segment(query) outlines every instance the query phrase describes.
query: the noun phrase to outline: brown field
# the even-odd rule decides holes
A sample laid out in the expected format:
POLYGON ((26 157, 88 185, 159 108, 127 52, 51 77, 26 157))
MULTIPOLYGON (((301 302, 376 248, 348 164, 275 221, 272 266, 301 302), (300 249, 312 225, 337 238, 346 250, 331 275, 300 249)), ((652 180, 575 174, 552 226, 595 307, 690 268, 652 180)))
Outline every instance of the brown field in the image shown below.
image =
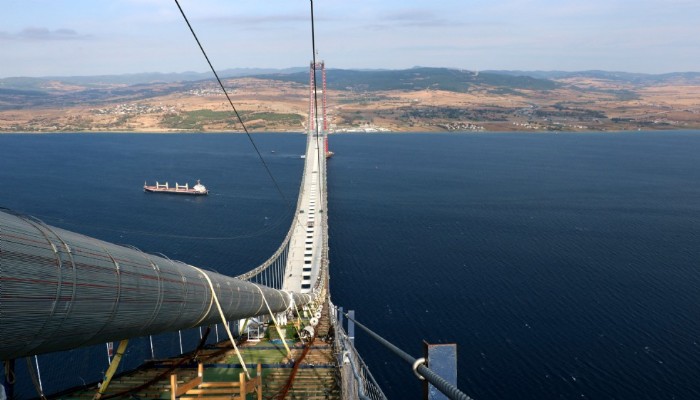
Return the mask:
MULTIPOLYGON (((490 87, 475 87, 464 93, 434 90, 367 92, 328 90, 328 116, 331 129, 337 131, 450 131, 457 130, 514 131, 588 131, 652 129, 700 129, 700 86, 676 85, 639 87, 597 79, 571 78, 558 81, 564 85, 557 89, 544 91, 526 90, 506 90, 490 87)), ((61 106, 12 106, 12 100, 0 102, 0 132, 62 132, 91 131, 177 132, 188 131, 242 131, 241 126, 222 92, 213 83, 203 83, 189 88, 175 84, 149 84, 150 95, 129 94, 96 101, 88 99, 61 106)), ((250 131, 302 131, 306 127, 309 104, 309 91, 306 85, 269 80, 245 78, 227 80, 226 85, 232 101, 250 131)), ((56 93, 81 93, 82 87, 54 82, 49 88, 56 93)))

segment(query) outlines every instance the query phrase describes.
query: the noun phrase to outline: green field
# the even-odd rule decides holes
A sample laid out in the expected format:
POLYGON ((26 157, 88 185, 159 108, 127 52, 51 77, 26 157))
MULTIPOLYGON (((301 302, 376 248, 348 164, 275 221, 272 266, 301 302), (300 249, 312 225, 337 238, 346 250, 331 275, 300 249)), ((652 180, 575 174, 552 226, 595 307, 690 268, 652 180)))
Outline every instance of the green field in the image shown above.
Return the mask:
MULTIPOLYGON (((231 111, 215 111, 202 109, 176 114, 172 113, 164 116, 161 121, 163 127, 171 129, 196 130, 203 130, 209 125, 218 125, 219 127, 223 124, 226 129, 232 129, 241 128, 236 115, 231 111)), ((301 124, 304 118, 297 114, 265 112, 249 112, 243 111, 239 113, 244 122, 249 121, 257 121, 248 128, 263 128, 270 125, 281 124, 301 124)))

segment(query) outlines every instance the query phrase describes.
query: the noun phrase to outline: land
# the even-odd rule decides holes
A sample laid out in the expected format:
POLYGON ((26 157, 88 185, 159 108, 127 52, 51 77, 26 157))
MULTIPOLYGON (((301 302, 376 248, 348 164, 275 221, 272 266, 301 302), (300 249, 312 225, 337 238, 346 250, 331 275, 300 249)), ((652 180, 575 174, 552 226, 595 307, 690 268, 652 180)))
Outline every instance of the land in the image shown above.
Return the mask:
MULTIPOLYGON (((367 71, 327 70, 328 128, 333 132, 480 131, 604 131, 666 129, 700 129, 700 73, 682 73, 659 75, 631 74, 599 71, 569 72, 487 71, 481 72, 436 68, 414 68, 400 71, 367 71)), ((205 132, 242 131, 242 127, 218 84, 201 74, 167 76, 145 74, 140 76, 94 77, 15 78, 0 79, 0 132, 205 132)), ((299 68, 286 71, 233 73, 224 79, 224 84, 237 111, 249 131, 302 131, 306 128, 309 105, 308 73, 299 68)))

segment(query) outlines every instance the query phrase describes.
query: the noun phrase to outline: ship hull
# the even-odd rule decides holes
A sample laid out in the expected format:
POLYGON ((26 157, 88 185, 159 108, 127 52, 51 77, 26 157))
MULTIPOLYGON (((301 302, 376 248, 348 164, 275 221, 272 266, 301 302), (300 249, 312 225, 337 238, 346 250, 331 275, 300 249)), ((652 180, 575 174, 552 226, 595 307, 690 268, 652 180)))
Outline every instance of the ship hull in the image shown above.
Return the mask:
POLYGON ((203 196, 208 194, 208 190, 203 192, 192 189, 186 189, 164 188, 158 188, 154 186, 145 186, 144 189, 145 192, 154 193, 176 194, 181 195, 203 196))

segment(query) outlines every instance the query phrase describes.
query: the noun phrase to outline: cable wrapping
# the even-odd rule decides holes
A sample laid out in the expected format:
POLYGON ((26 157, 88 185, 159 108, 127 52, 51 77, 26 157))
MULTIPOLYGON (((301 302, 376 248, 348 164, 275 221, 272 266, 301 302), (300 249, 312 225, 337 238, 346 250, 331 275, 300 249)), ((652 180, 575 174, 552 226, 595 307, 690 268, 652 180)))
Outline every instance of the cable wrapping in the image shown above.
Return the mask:
MULTIPOLYGON (((267 299, 272 312, 282 312, 288 308, 287 295, 277 290, 213 272, 206 272, 212 283, 211 288, 202 272, 188 264, 153 255, 146 255, 138 250, 109 243, 34 221, 29 218, 0 211, 0 360, 5 360, 129 338, 155 334, 217 323, 221 319, 213 305, 213 287, 228 321, 268 313, 262 296, 267 299)), ((295 304, 307 304, 311 299, 311 295, 293 293, 295 304)))

